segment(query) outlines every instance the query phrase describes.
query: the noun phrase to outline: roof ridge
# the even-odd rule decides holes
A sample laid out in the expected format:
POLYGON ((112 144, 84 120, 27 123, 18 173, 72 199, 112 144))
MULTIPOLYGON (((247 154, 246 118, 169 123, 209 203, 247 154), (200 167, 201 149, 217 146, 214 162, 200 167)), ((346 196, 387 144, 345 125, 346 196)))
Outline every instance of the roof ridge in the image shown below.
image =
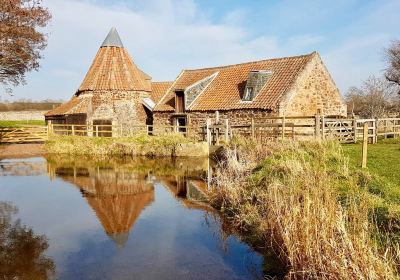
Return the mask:
POLYGON ((225 68, 242 65, 252 64, 255 63, 271 61, 276 60, 292 59, 297 58, 308 57, 312 56, 318 52, 314 51, 308 54, 293 56, 289 56, 277 58, 264 59, 260 60, 256 60, 248 62, 239 63, 226 65, 210 67, 193 69, 182 69, 185 71, 192 71, 207 70, 211 70, 225 68))

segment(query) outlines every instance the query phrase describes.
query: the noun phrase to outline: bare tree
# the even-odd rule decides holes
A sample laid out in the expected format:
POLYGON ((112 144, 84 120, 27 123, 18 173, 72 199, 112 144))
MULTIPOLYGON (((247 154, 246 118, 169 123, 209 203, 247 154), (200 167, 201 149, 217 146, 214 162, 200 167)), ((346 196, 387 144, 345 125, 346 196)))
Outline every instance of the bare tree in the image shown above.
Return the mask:
POLYGON ((32 70, 37 70, 39 67, 39 61, 42 57, 40 53, 47 45, 47 39, 45 34, 38 29, 47 26, 51 16, 48 10, 42 6, 42 0, 1 0, 0 9, 0 83, 6 87, 15 86, 25 83, 25 74, 32 70))
POLYGON ((55 272, 55 265, 53 260, 46 255, 46 251, 49 246, 47 237, 44 235, 38 235, 30 228, 22 224, 20 220, 13 217, 18 211, 17 207, 7 202, 0 201, 0 273, 1 279, 53 279, 55 272))
POLYGON ((398 112, 398 102, 399 96, 396 96, 394 89, 388 85, 387 80, 376 78, 375 76, 371 76, 365 81, 360 88, 354 87, 350 88, 346 95, 346 100, 348 107, 348 112, 351 112, 365 118, 382 117, 394 112, 398 112))
POLYGON ((396 88, 398 94, 400 94, 400 40, 394 40, 386 50, 385 48, 385 54, 384 58, 388 66, 386 69, 385 76, 389 83, 396 88))

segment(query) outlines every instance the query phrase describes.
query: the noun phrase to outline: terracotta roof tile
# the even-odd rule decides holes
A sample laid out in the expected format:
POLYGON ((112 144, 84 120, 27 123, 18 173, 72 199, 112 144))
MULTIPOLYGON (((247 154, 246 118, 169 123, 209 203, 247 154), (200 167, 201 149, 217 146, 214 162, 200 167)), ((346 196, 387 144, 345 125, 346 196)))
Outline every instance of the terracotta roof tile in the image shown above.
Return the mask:
POLYGON ((248 108, 255 109, 275 109, 282 97, 294 83, 298 75, 312 58, 315 53, 311 54, 291 57, 279 58, 218 67, 192 70, 184 70, 176 80, 173 86, 156 106, 154 111, 170 111, 174 110, 174 90, 179 89, 185 89, 196 82, 217 72, 219 73, 214 79, 187 110, 224 110, 248 108), (265 85, 252 102, 242 102, 241 97, 244 91, 249 72, 253 70, 265 70, 272 71, 272 74, 265 85))
POLYGON ((54 109, 51 110, 45 113, 45 116, 54 116, 67 114, 68 110, 69 111, 81 102, 81 101, 78 97, 74 96, 71 100, 67 102, 62 104, 54 109))
POLYGON ((45 113, 45 116, 54 116, 61 115, 74 114, 87 113, 88 106, 89 106, 91 102, 91 98, 83 97, 83 98, 75 96, 71 99, 71 100, 57 107, 56 108, 45 113))
POLYGON ((91 66, 77 92, 100 90, 136 90, 151 91, 151 77, 138 68, 134 63, 125 48, 119 47, 101 47, 98 51, 91 66))
POLYGON ((151 92, 151 96, 152 100, 156 103, 158 103, 165 94, 170 87, 172 86, 173 82, 171 81, 167 82, 152 82, 151 85, 152 90, 151 92))

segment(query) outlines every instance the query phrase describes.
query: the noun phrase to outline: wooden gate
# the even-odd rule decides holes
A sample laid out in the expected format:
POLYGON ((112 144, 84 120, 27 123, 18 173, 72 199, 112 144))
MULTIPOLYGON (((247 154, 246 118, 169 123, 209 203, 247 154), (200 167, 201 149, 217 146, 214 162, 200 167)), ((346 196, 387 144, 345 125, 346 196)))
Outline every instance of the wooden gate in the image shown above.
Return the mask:
POLYGON ((329 140, 337 140, 343 143, 354 143, 356 140, 356 134, 354 129, 356 125, 353 120, 345 119, 322 119, 322 134, 324 139, 329 140))
POLYGON ((22 126, 20 127, 6 127, 0 128, 0 143, 26 143, 43 142, 47 140, 48 136, 47 126, 22 126))

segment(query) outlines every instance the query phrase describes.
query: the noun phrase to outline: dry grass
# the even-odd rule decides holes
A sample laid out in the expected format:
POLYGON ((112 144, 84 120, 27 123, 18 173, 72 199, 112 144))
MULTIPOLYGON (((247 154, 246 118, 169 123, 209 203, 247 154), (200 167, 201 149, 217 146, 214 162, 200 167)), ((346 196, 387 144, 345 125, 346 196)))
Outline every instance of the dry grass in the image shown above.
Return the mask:
POLYGON ((240 140, 227 148, 225 160, 221 164, 223 168, 219 168, 213 183, 214 187, 210 195, 212 203, 230 217, 235 225, 252 233, 267 246, 273 248, 288 268, 287 279, 397 279, 395 268, 395 248, 378 243, 372 236, 378 230, 371 221, 371 212, 370 195, 358 186, 360 179, 349 172, 347 159, 342 153, 341 147, 335 143, 272 143, 267 146, 258 145, 250 141, 240 140))
POLYGON ((80 155, 99 156, 123 156, 127 155, 132 156, 174 156, 177 146, 181 144, 190 142, 190 140, 178 133, 173 133, 160 136, 137 135, 136 137, 124 138, 102 138, 79 136, 53 136, 46 144, 47 151, 51 153, 62 154, 80 155))

